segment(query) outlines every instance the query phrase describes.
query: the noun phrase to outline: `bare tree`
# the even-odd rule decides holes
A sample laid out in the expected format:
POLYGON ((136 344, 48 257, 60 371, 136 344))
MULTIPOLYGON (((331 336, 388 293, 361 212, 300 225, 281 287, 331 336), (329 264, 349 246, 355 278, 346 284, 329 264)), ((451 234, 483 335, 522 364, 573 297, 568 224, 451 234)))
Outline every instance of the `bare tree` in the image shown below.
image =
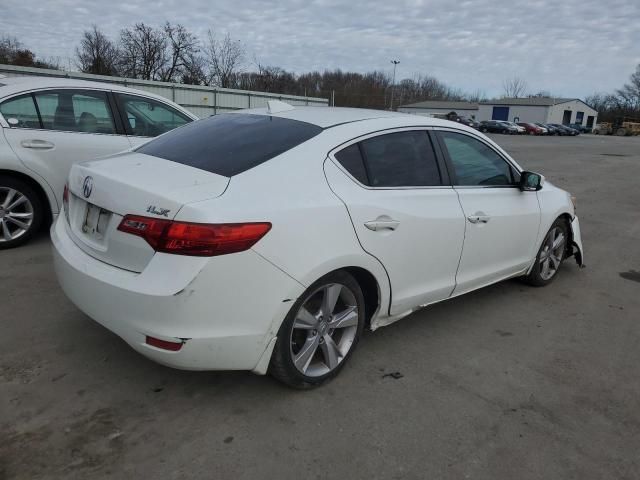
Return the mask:
POLYGON ((205 60, 199 53, 192 52, 184 56, 183 60, 184 64, 182 70, 180 80, 182 84, 203 85, 207 83, 207 76, 205 72, 206 69, 205 60))
POLYGON ((82 72, 103 75, 117 75, 117 67, 119 59, 119 53, 117 47, 100 31, 96 25, 93 25, 91 29, 84 31, 83 36, 78 47, 76 47, 77 66, 82 72))
POLYGON ((120 37, 120 46, 121 56, 120 69, 123 75, 132 78, 136 78, 148 80, 157 80, 161 79, 162 73, 168 61, 166 50, 167 41, 162 30, 157 30, 143 23, 137 23, 134 27, 122 30, 120 37))
POLYGON ((2 36, 0 39, 0 63, 19 66, 46 68, 59 68, 59 62, 55 59, 42 60, 36 59, 36 55, 30 50, 24 47, 24 46, 17 38, 9 36, 2 36))
POLYGON ((470 93, 465 94, 464 97, 465 100, 470 102, 477 103, 481 102, 486 101, 488 97, 487 96, 485 91, 481 89, 476 89, 476 90, 470 93))
POLYGON ((622 88, 616 91, 617 96, 622 100, 622 104, 629 110, 636 111, 640 110, 640 64, 636 67, 636 71, 630 76, 630 82, 625 84, 622 88))
POLYGON ((179 24, 172 26, 170 22, 166 22, 163 29, 166 40, 165 44, 168 51, 164 55, 166 62, 160 69, 160 79, 163 81, 175 81, 180 78, 189 67, 193 68, 199 50, 197 37, 191 33, 183 26, 179 24))
POLYGON ((504 96, 510 98, 515 98, 524 97, 528 87, 526 81, 518 76, 503 80, 503 86, 504 96))
POLYGON ((208 68, 208 73, 207 84, 214 85, 227 88, 235 86, 236 78, 243 64, 245 56, 245 49, 239 41, 231 39, 228 33, 220 41, 210 29, 208 32, 208 41, 205 49, 206 61, 208 68))

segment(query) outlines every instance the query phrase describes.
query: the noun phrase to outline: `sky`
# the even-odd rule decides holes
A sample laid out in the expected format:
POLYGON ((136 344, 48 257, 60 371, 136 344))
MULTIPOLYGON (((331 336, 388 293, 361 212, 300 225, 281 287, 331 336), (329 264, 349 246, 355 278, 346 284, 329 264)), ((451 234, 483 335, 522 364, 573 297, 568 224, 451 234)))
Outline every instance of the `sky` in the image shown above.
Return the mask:
POLYGON ((208 29, 242 41, 247 52, 246 70, 251 70, 254 57, 263 65, 273 65, 298 73, 314 70, 337 69, 364 72, 374 70, 393 71, 391 60, 399 60, 396 79, 411 78, 418 74, 431 75, 453 87, 469 92, 481 91, 489 97, 502 94, 504 79, 517 76, 526 80, 530 94, 545 90, 556 96, 584 97, 595 92, 610 92, 624 84, 640 62, 640 0, 366 0, 282 0, 275 2, 264 0, 158 0, 151 2, 135 0, 0 0, 0 35, 15 36, 40 58, 57 57, 66 68, 74 69, 74 50, 84 30, 95 24, 114 40, 122 28, 140 22, 159 26, 167 20, 182 24, 204 40, 208 29))

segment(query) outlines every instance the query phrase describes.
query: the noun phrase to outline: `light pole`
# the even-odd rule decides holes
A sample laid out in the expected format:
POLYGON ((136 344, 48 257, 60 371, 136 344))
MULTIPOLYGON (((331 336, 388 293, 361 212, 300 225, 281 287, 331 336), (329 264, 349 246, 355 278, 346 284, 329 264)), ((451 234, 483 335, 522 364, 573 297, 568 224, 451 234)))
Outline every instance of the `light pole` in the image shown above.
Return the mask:
POLYGON ((390 106, 390 110, 393 110, 393 101, 395 85, 396 69, 397 65, 401 62, 397 60, 391 60, 391 63, 394 65, 393 70, 393 77, 391 93, 390 106))

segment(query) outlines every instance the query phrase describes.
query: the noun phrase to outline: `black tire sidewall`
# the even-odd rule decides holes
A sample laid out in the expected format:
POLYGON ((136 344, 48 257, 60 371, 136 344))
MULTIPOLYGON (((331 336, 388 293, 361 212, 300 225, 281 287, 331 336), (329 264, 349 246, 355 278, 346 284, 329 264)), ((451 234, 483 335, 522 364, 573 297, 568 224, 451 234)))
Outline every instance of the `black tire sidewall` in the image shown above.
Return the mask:
POLYGON ((16 239, 6 242, 0 242, 0 249, 7 249, 17 247, 24 244, 29 241, 32 237, 40 228, 42 224, 44 216, 44 209, 42 201, 40 197, 34 189, 27 183, 22 180, 10 176, 0 175, 0 186, 12 188, 18 191, 25 196, 30 201, 33 208, 34 217, 31 226, 23 235, 16 239))
POLYGON ((298 298, 289 311, 279 330, 269 369, 270 374, 287 385, 303 389, 319 386, 337 375, 348 361, 356 348, 365 325, 365 302, 361 287, 351 274, 345 271, 336 271, 324 276, 308 287, 302 295, 298 298), (338 283, 344 285, 354 293, 358 308, 358 325, 355 337, 349 351, 345 357, 335 369, 322 376, 312 377, 302 374, 294 365, 290 347, 290 338, 296 314, 300 308, 314 292, 323 286, 331 283, 338 283))

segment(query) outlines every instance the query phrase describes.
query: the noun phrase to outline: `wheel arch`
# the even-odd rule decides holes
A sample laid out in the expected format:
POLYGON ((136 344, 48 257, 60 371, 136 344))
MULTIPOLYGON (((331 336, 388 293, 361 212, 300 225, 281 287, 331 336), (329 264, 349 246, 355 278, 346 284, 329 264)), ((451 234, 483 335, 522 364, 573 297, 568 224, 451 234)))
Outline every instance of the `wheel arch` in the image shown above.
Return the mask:
POLYGON ((51 203, 50 195, 42 184, 31 176, 22 172, 5 169, 0 169, 0 176, 11 177, 22 181, 28 184, 38 195, 45 209, 44 216, 47 222, 43 222, 46 226, 50 225, 53 218, 53 211, 51 203))
POLYGON ((319 279, 331 273, 342 270, 347 272, 353 276, 362 288, 365 299, 365 307, 367 324, 368 328, 377 317, 384 317, 388 316, 392 293, 390 281, 385 268, 376 258, 368 255, 359 255, 350 254, 337 257, 314 268, 303 277, 297 280, 306 288, 319 279))
POLYGON ((372 273, 365 268, 353 266, 349 266, 337 270, 342 270, 347 272, 355 278, 362 290, 365 301, 365 326, 370 327, 372 318, 381 310, 381 295, 380 284, 372 273))

